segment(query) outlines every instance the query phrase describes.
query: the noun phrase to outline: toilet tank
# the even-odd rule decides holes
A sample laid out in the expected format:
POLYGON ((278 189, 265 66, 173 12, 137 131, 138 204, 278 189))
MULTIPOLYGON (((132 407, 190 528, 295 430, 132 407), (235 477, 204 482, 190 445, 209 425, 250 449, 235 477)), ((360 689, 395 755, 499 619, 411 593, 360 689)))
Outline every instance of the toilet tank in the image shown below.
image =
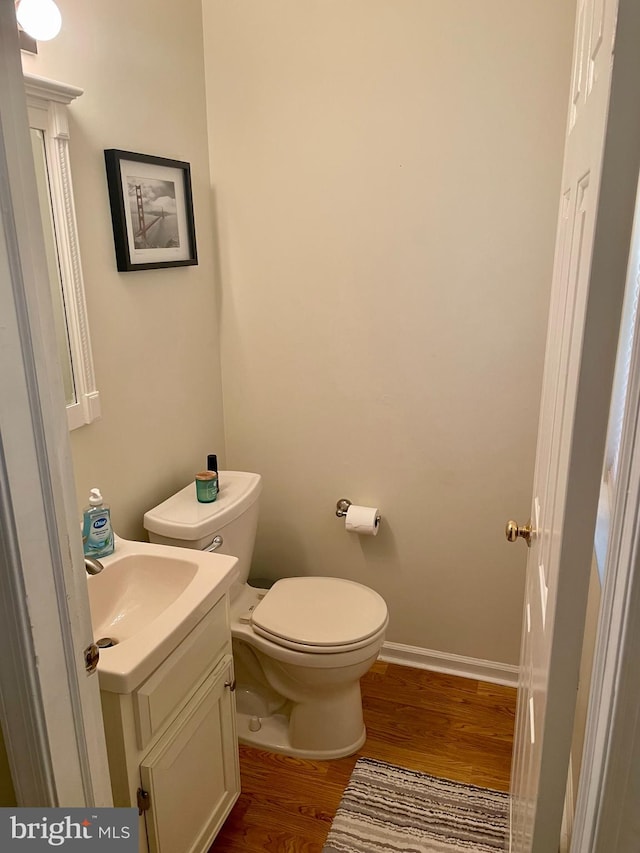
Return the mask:
POLYGON ((248 579, 254 547, 258 519, 259 497, 261 490, 261 476, 255 473, 232 471, 219 471, 220 488, 216 501, 209 503, 201 503, 197 501, 194 481, 162 503, 145 513, 143 522, 150 542, 202 550, 208 547, 216 536, 222 536, 223 543, 215 552, 234 556, 238 559, 239 583, 245 583, 248 579))

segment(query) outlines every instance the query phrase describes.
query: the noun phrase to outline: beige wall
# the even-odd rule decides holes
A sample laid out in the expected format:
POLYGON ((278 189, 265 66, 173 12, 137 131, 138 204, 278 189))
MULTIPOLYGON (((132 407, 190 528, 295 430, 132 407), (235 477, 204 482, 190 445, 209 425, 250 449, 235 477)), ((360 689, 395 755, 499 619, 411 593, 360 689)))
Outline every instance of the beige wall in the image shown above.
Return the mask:
POLYGON ((141 514, 187 481, 204 466, 207 451, 224 454, 218 336, 218 303, 210 199, 203 66, 201 7, 199 0, 117 0, 100 4, 68 0, 61 4, 65 24, 58 39, 40 44, 38 57, 24 57, 24 70, 82 87, 86 93, 71 106, 72 164, 89 317, 98 387, 101 395, 102 420, 71 433, 79 503, 84 506, 89 488, 98 485, 111 505, 116 531, 127 537, 142 537, 141 514), (116 272, 103 154, 105 148, 122 148, 191 162, 199 266, 129 273, 116 272))
POLYGON ((519 4, 503 0, 449 3, 414 0, 234 0, 208 0, 204 6, 209 131, 223 293, 222 353, 228 464, 265 475, 255 575, 330 574, 365 582, 383 593, 391 609, 389 640, 472 657, 514 663, 518 656, 526 547, 506 545, 502 531, 507 517, 528 518, 572 42, 574 0, 519 4), (338 498, 380 507, 385 521, 377 539, 348 535, 333 511, 338 498))
POLYGON ((573 0, 545 0, 525 7, 505 1, 449 4, 409 0, 206 1, 205 30, 215 221, 210 211, 200 4, 194 0, 102 4, 65 0, 63 33, 25 61, 25 69, 81 86, 86 94, 72 105, 72 156, 90 322, 103 419, 71 434, 80 504, 90 486, 100 485, 112 506, 115 528, 125 536, 141 536, 141 512, 192 477, 209 450, 225 458, 219 369, 216 238, 223 285, 223 343, 227 465, 263 472, 265 487, 255 571, 259 575, 331 573, 365 582, 383 592, 392 611, 389 639, 451 653, 515 663, 519 638, 524 549, 507 547, 501 534, 506 517, 528 515, 572 33, 573 0), (193 268, 120 274, 115 269, 102 151, 110 146, 191 161, 200 264, 193 268), (381 506, 385 524, 376 540, 349 536, 333 514, 338 497, 381 506))

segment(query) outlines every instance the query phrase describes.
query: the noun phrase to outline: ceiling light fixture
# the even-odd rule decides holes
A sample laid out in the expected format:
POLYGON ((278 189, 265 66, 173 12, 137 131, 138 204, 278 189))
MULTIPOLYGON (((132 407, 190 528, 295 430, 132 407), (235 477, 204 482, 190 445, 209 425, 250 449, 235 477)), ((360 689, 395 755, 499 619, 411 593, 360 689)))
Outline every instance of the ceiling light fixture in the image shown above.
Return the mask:
POLYGON ((59 33, 61 26, 61 13, 54 0, 19 0, 16 11, 17 21, 24 31, 37 41, 45 41, 55 38, 59 33))

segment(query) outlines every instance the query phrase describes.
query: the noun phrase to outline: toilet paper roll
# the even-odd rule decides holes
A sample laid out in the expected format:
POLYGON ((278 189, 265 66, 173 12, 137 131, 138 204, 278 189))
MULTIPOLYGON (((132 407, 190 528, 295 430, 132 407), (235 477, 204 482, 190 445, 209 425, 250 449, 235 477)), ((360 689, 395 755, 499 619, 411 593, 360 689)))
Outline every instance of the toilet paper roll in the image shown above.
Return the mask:
POLYGON ((374 536, 378 534, 380 514, 378 508, 355 505, 351 504, 348 508, 345 519, 345 527, 348 532, 354 532, 361 535, 367 535, 374 536))

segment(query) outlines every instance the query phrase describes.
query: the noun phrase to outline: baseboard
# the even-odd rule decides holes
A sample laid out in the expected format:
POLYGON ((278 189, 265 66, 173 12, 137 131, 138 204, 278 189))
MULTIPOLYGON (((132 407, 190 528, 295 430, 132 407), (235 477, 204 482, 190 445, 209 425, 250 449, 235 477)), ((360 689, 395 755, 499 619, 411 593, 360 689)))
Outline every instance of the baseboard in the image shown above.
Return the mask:
POLYGON ((515 665, 506 664, 452 654, 439 652, 427 649, 390 642, 384 642, 379 658, 386 662, 419 668, 513 687, 517 686, 519 668, 515 665))

